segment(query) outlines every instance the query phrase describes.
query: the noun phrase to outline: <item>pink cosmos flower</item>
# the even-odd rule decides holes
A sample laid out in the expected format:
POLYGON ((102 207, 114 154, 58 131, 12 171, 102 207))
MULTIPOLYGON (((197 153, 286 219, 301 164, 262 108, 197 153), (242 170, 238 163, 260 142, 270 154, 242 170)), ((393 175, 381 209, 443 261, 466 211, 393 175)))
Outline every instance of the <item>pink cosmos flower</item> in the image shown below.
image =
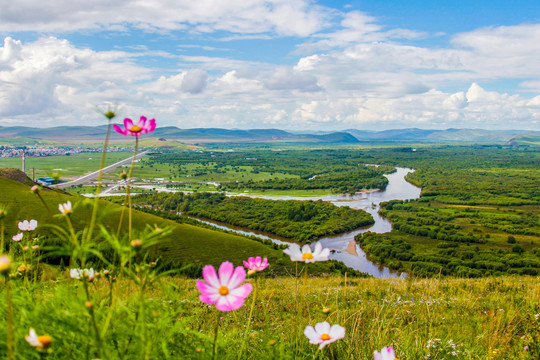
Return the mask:
POLYGON ((249 256, 248 261, 243 261, 243 265, 249 270, 247 275, 251 275, 256 272, 264 270, 269 265, 266 257, 263 259, 259 256, 256 257, 250 257, 249 256))
POLYGON ((380 354, 378 351, 374 351, 374 360, 397 360, 393 347, 385 347, 381 350, 380 354))
POLYGON ((248 283, 241 285, 245 279, 246 273, 243 267, 239 266, 235 268, 233 264, 226 261, 221 264, 217 275, 215 268, 211 265, 208 265, 203 268, 203 276, 204 280, 197 280, 196 285, 201 294, 199 299, 206 304, 214 304, 219 311, 226 312, 239 309, 243 305, 244 301, 252 291, 252 285, 248 283))
POLYGON ((119 133, 125 136, 130 135, 135 136, 139 136, 144 133, 148 133, 153 131, 156 127, 155 119, 150 119, 147 123, 147 119, 145 116, 141 116, 139 122, 135 126, 132 120, 128 118, 124 118, 124 130, 119 126, 115 124, 113 126, 114 130, 119 133))
POLYGON ((37 221, 32 219, 31 221, 25 220, 23 221, 18 223, 18 226, 19 230, 24 231, 34 231, 37 226, 37 221))
POLYGON ((19 233, 19 234, 13 236, 12 239, 13 241, 17 242, 21 240, 22 240, 23 236, 23 233, 19 233))
POLYGON ((308 338, 311 344, 320 344, 318 349, 322 349, 325 346, 342 338, 345 337, 345 328, 339 325, 334 325, 330 326, 329 322, 323 322, 321 323, 317 323, 315 327, 307 326, 304 331, 305 336, 308 338))

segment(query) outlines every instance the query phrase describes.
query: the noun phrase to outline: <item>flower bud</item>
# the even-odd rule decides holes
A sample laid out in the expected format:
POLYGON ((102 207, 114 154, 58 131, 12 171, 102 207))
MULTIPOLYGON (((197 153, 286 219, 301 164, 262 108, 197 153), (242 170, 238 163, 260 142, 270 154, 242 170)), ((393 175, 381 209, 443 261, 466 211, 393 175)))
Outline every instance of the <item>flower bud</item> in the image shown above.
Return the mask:
POLYGON ((330 308, 326 307, 324 307, 322 311, 322 312, 326 314, 330 312, 331 310, 330 308))
POLYGON ((35 194, 39 192, 39 188, 40 189, 38 185, 33 185, 30 190, 31 192, 35 194))
POLYGON ((26 273, 28 269, 28 267, 24 264, 20 264, 17 269, 17 272, 21 274, 26 273))
POLYGON ((103 114, 107 119, 112 120, 115 116, 116 118, 116 113, 114 111, 110 110, 108 111, 103 114))
POLYGON ((91 301, 87 301, 86 303, 85 301, 85 306, 87 309, 91 309, 93 307, 93 303, 91 301))
POLYGON ((141 247, 142 245, 142 241, 139 239, 135 239, 130 242, 130 245, 135 248, 141 247))
POLYGON ((121 179, 126 180, 128 176, 128 175, 124 170, 119 176, 121 179))

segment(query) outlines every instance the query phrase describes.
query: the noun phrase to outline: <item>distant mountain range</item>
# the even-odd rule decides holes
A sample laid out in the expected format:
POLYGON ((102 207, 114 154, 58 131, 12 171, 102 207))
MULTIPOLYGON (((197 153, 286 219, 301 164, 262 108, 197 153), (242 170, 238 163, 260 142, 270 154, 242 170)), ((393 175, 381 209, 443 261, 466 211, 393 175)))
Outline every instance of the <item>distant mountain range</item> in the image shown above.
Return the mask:
POLYGON ((367 131, 352 129, 344 131, 350 133, 358 139, 364 141, 395 141, 400 142, 404 141, 419 142, 463 142, 506 143, 513 139, 523 136, 540 136, 540 131, 514 130, 495 130, 473 129, 456 129, 452 128, 444 130, 429 130, 415 128, 401 129, 378 131, 367 131))
MULTIPOLYGON (((162 140, 173 140, 189 144, 255 142, 290 142, 313 143, 347 143, 370 142, 427 142, 431 143, 452 142, 505 143, 516 145, 540 145, 540 131, 510 130, 458 129, 434 130, 428 130, 415 128, 374 131, 352 129, 336 132, 311 132, 298 133, 275 129, 234 130, 217 128, 200 128, 184 129, 171 126, 158 128, 146 137, 158 138, 162 140)), ((0 138, 9 138, 11 144, 15 138, 38 139, 46 141, 72 142, 99 142, 104 138, 106 131, 106 126, 89 127, 84 126, 40 128, 20 127, 0 127, 0 138)), ((124 137, 113 132, 111 138, 112 142, 132 141, 131 137, 124 137)))

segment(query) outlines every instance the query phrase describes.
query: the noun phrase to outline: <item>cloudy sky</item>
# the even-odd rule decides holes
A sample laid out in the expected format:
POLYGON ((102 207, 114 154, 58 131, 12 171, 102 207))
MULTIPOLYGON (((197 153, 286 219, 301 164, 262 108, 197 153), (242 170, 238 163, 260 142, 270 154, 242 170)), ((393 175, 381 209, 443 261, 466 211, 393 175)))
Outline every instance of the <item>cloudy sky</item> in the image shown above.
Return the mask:
POLYGON ((452 0, 317 1, 303 0, 46 0, 0 0, 0 126, 100 125, 104 122, 97 109, 106 109, 108 101, 119 105, 121 116, 137 117, 143 115, 157 118, 158 126, 244 128, 278 128, 292 130, 337 130, 348 129, 433 128, 540 129, 540 7, 537 0, 452 0))

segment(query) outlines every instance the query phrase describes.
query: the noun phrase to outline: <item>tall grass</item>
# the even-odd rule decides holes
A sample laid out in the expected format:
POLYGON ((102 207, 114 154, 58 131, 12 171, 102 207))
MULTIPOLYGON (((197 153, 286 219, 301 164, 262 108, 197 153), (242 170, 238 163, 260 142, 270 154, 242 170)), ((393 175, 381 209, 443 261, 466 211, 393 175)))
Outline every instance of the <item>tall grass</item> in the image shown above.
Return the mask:
MULTIPOLYGON (((302 294, 299 321, 304 325, 295 334, 294 278, 259 279, 258 294, 246 348, 243 352, 243 359, 295 359, 295 336, 300 338, 297 359, 311 359, 315 356, 317 347, 309 344, 301 332, 306 325, 324 321, 341 324, 348 331, 345 338, 324 348, 318 358, 351 359, 371 359, 373 350, 392 344, 399 359, 537 359, 540 354, 540 283, 538 278, 523 278, 420 280, 357 279, 345 285, 343 277, 307 278, 306 289, 302 294), (325 307, 332 309, 327 313, 322 312, 325 307)), ((199 301, 193 280, 176 277, 165 277, 146 287, 144 307, 140 310, 137 293, 141 288, 131 279, 119 280, 114 287, 113 303, 109 314, 109 282, 104 278, 89 284, 102 336, 102 353, 109 359, 208 359, 212 353, 215 316, 215 309, 199 301)), ((85 298, 83 284, 60 278, 55 281, 43 281, 31 286, 22 286, 21 282, 11 287, 15 312, 15 339, 18 356, 25 359, 39 358, 39 354, 23 340, 31 327, 54 338, 48 359, 84 359, 93 354, 93 335, 89 326, 90 316, 84 305, 85 298)), ((241 346, 250 309, 246 305, 237 311, 222 314, 222 331, 217 342, 221 359, 235 359, 241 346)), ((0 356, 6 357, 6 328, 0 327, 0 356)), ((2 299, 0 315, 5 318, 6 303, 2 299)))

